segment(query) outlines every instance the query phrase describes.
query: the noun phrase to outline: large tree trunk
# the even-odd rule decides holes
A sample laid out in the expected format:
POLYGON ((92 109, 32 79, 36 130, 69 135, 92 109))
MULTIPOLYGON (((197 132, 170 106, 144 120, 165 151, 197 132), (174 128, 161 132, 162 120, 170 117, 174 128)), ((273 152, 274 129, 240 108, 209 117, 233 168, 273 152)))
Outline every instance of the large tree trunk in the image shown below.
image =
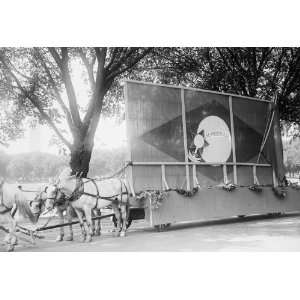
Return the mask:
POLYGON ((71 149, 71 156, 70 165, 73 174, 80 174, 81 177, 87 177, 89 170, 89 165, 94 145, 94 139, 96 131, 100 118, 104 96, 108 89, 107 87, 100 89, 99 95, 95 98, 100 104, 92 106, 91 115, 77 132, 78 133, 74 136, 74 143, 71 149))
POLYGON ((71 150, 71 154, 70 165, 73 174, 79 174, 83 177, 87 177, 89 170, 89 166, 91 158, 93 147, 93 142, 89 140, 82 143, 78 143, 74 145, 73 144, 73 149, 71 150))

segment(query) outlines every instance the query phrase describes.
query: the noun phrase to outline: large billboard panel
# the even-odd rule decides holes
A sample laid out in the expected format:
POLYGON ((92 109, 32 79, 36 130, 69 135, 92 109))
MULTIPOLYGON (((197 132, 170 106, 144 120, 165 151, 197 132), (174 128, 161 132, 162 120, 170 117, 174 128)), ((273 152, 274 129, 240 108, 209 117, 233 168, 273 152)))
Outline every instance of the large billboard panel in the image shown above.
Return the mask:
MULTIPOLYGON (((274 127, 272 123, 263 151, 259 154, 267 129, 271 111, 269 102, 232 95, 208 91, 127 81, 126 86, 126 118, 129 149, 129 159, 135 163, 146 163, 145 165, 133 166, 132 171, 133 182, 137 190, 148 188, 162 188, 161 177, 161 164, 168 163, 165 167, 165 173, 169 186, 173 188, 183 188, 190 180, 193 184, 192 171, 192 165, 196 164, 196 173, 200 186, 208 187, 217 185, 224 181, 224 171, 222 164, 227 164, 226 171, 228 180, 244 186, 253 184, 253 175, 252 164, 267 164, 272 165, 275 160, 276 151, 280 151, 274 141, 274 127)), ((267 168, 257 166, 257 176, 261 183, 271 185, 273 181, 273 171, 271 167, 267 168)))

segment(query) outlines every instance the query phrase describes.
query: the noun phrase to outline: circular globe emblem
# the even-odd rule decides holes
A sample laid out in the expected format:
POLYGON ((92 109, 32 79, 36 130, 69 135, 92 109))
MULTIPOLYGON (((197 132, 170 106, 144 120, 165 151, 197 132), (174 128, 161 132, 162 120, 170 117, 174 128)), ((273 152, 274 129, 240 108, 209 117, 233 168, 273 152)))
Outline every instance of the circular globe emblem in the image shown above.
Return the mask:
POLYGON ((230 156, 231 152, 231 137, 229 129, 226 123, 220 118, 216 116, 210 116, 203 119, 198 126, 197 133, 194 137, 193 141, 189 149, 188 155, 190 160, 196 162, 202 161, 210 163, 217 162, 226 162, 230 156))

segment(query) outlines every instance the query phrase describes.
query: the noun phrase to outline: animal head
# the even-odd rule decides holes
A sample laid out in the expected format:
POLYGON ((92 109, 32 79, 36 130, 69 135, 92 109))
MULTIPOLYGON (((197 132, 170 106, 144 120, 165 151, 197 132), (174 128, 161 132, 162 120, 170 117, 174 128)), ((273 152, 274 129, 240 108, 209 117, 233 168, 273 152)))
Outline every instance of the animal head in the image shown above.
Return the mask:
POLYGON ((33 199, 33 200, 29 202, 30 208, 33 214, 37 215, 41 215, 40 214, 42 210, 44 205, 42 204, 44 203, 42 199, 37 196, 33 199))
POLYGON ((47 198, 47 194, 46 192, 48 187, 46 186, 47 187, 42 187, 40 191, 38 192, 33 200, 29 202, 30 207, 33 214, 40 214, 42 210, 43 210, 45 206, 45 202, 47 198))
POLYGON ((57 197, 58 192, 58 188, 56 184, 51 184, 46 187, 44 193, 45 191, 46 197, 45 206, 46 210, 49 210, 53 208, 57 197))
POLYGON ((59 187, 58 184, 51 184, 53 185, 48 185, 46 189, 45 190, 45 199, 46 197, 45 204, 45 208, 47 211, 53 209, 56 204, 62 200, 63 200, 64 196, 59 187))

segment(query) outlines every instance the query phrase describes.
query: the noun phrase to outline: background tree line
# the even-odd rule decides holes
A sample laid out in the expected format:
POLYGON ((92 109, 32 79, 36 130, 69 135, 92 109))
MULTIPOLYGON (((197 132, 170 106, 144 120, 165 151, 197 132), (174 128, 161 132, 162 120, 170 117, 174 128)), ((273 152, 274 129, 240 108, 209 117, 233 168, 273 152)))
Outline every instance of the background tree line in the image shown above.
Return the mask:
MULTIPOLYGON (((0 177, 3 177, 10 181, 29 182, 46 182, 52 178, 56 178, 60 171, 69 165, 68 157, 46 153, 34 152, 10 155, 0 151, 0 177)), ((117 148, 112 151, 106 148, 101 149, 95 149, 90 165, 90 176, 94 177, 98 176, 99 177, 108 176, 119 170, 124 162, 125 158, 125 148, 117 148)))
POLYGON ((299 177, 300 169, 300 138, 296 138, 289 141, 287 141, 287 140, 283 142, 284 158, 284 163, 288 176, 295 176, 299 177))

